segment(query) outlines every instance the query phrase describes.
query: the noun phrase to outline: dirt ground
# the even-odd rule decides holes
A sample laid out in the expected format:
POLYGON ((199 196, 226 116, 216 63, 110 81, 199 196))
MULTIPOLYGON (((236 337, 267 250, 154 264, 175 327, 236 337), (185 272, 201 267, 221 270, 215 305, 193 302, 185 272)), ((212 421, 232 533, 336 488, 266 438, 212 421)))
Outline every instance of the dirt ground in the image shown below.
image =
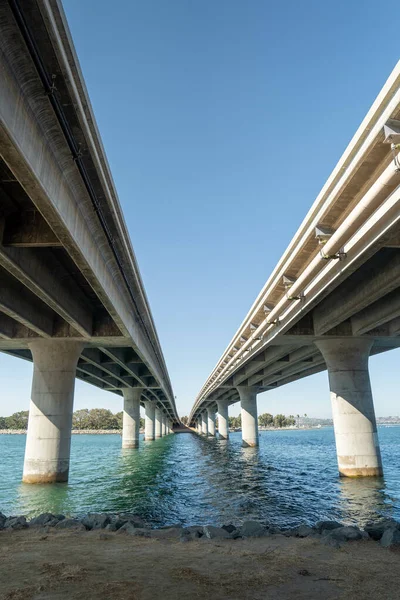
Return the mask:
POLYGON ((209 540, 201 539, 184 543, 177 540, 156 540, 101 532, 53 532, 27 531, 0 533, 0 600, 89 600, 93 599, 118 600, 184 600, 188 599, 301 600, 368 600, 400 600, 400 553, 381 548, 377 542, 365 541, 348 543, 340 549, 331 548, 314 539, 309 538, 299 539, 280 536, 242 540, 209 540))

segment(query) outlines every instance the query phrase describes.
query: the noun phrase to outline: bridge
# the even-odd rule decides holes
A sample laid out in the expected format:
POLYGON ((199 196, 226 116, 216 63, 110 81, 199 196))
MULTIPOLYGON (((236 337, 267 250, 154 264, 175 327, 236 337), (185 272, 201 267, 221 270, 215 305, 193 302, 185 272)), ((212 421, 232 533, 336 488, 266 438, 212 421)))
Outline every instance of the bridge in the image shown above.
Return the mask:
MULTIPOLYGON (((203 435, 215 436, 215 415, 218 410, 219 438, 228 438, 228 405, 241 401, 243 446, 258 446, 257 394, 328 369, 339 472, 343 476, 371 476, 383 474, 368 368, 368 357, 400 346, 400 157, 400 63, 398 63, 305 218, 299 229, 198 395, 189 418, 190 425, 203 435)), ((321 144, 329 143, 329 131, 321 133, 321 144)), ((292 149, 294 156, 301 148, 300 140, 292 149)))
POLYGON ((32 390, 23 477, 25 483, 67 481, 68 477, 75 377, 123 397, 123 446, 130 449, 139 446, 139 406, 144 404, 146 417, 145 438, 151 440, 166 434, 179 421, 171 385, 147 298, 63 10, 59 1, 11 0, 0 5, 0 351, 34 362, 32 390))

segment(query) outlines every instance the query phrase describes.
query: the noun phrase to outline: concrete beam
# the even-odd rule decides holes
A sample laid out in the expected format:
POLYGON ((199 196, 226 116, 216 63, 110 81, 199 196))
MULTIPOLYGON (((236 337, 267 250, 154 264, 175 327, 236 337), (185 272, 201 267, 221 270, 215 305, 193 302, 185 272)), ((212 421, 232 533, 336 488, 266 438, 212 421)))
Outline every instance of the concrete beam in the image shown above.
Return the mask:
POLYGON ((12 248, 6 248, 0 245, 0 265, 9 272, 42 301, 69 323, 83 336, 88 338, 92 333, 92 308, 88 299, 76 284, 71 276, 50 252, 41 253, 32 249, 12 248))
POLYGON ((383 249, 352 275, 315 308, 313 312, 314 330, 316 335, 321 335, 327 332, 400 286, 400 251, 393 249, 383 249))
POLYGON ((0 269, 0 311, 24 325, 41 336, 46 337, 51 337, 53 333, 54 312, 29 291, 25 289, 23 285, 11 276, 0 269))
POLYGON ((400 289, 395 290, 380 300, 354 315, 351 319, 352 330, 354 335, 361 335, 385 324, 400 316, 400 289))
POLYGON ((49 247, 62 247, 61 243, 40 213, 36 210, 27 210, 10 214, 5 221, 2 244, 5 246, 12 246, 28 248, 49 247))

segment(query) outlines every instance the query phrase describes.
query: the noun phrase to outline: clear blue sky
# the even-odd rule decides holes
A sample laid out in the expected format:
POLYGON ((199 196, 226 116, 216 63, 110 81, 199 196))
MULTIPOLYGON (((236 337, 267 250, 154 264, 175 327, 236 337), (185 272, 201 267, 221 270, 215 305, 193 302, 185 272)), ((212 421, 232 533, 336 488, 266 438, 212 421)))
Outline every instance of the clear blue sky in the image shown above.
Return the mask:
MULTIPOLYGON (((241 322, 398 59, 398 4, 393 1, 352 0, 275 2, 261 0, 64 0, 64 5, 86 82, 150 301, 181 415, 188 413, 198 391, 241 322)), ((259 396, 259 411, 309 414, 327 417, 331 415, 326 373, 259 396)), ((398 389, 400 385, 399 350, 371 359, 371 375, 377 415, 399 414, 398 389)), ((25 362, 0 355, 1 394, 0 415, 28 408, 32 367, 25 362)), ((100 406, 121 410, 119 397, 77 381, 75 408, 100 406)), ((238 414, 238 404, 230 412, 238 414)))

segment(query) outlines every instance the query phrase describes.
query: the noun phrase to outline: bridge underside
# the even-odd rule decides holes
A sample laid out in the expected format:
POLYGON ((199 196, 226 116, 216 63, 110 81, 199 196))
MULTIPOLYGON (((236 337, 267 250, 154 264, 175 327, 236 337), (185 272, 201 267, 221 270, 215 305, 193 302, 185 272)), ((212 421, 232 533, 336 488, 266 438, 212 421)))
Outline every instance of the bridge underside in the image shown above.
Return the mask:
POLYGON ((315 344, 317 340, 351 338, 370 339, 373 343, 370 355, 378 354, 400 346, 400 231, 398 236, 392 233, 390 244, 380 249, 338 286, 317 305, 301 317, 296 325, 269 342, 268 348, 261 351, 237 369, 233 376, 228 378, 212 392, 202 404, 201 410, 222 400, 231 405, 240 400, 237 386, 257 387, 260 392, 271 390, 294 381, 325 370, 326 366, 324 358, 315 344))

